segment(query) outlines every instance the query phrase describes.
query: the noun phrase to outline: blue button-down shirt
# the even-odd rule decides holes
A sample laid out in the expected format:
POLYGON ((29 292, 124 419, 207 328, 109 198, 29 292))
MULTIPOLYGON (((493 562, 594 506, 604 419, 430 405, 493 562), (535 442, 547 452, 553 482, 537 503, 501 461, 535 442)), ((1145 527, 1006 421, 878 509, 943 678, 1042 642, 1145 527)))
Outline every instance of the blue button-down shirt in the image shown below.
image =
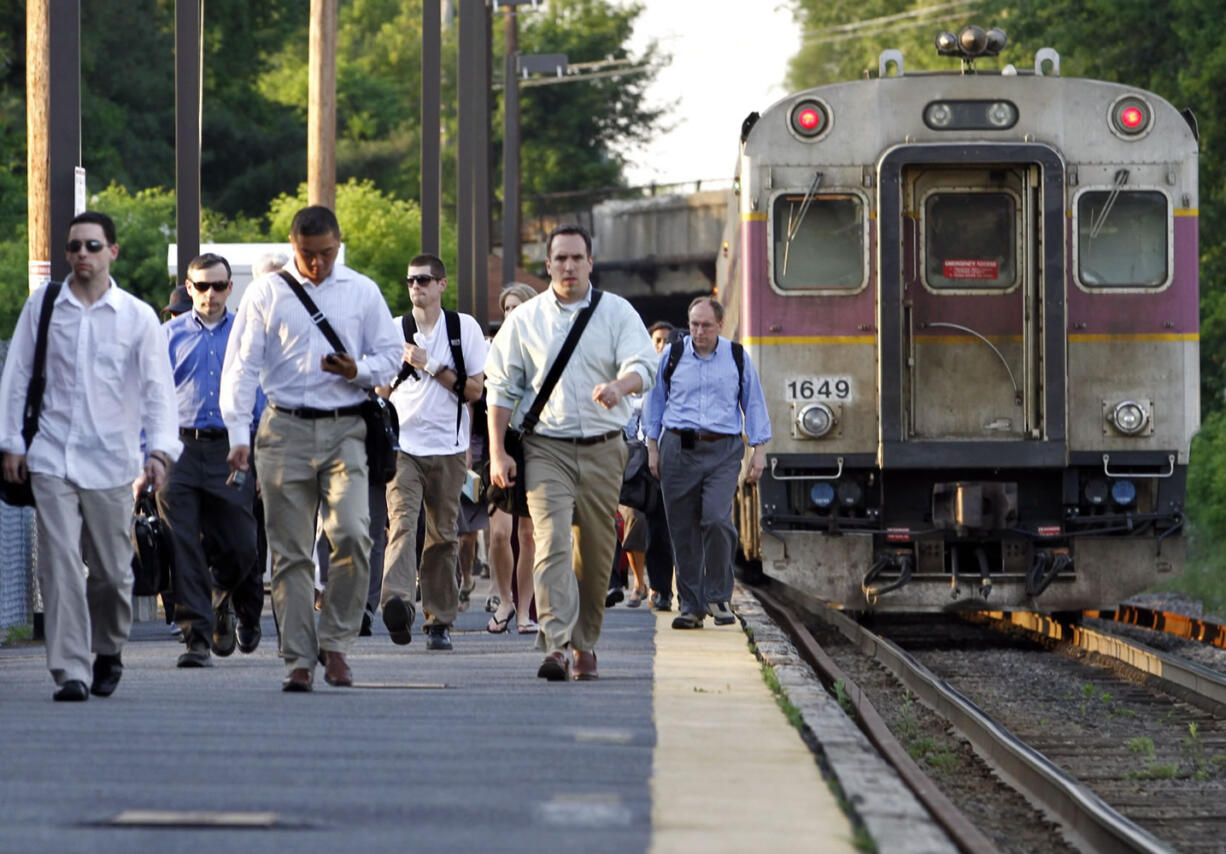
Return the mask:
POLYGON ((713 352, 707 356, 700 356, 694 350, 691 337, 684 339, 683 352, 667 387, 662 376, 671 348, 664 348, 657 368, 656 381, 644 405, 643 427, 648 439, 658 440, 664 429, 691 429, 733 435, 745 434, 751 447, 765 444, 771 437, 771 426, 760 381, 749 355, 745 352, 743 382, 739 382, 737 368, 728 339, 720 337, 713 352), (737 399, 738 384, 742 395, 737 399))
MULTIPOLYGON (((233 327, 234 313, 228 310, 218 323, 210 328, 203 323, 197 312, 193 309, 167 321, 163 326, 169 345, 169 352, 177 396, 180 426, 185 428, 204 429, 225 429, 219 405, 221 373, 230 333, 233 327)), ((264 394, 257 389, 252 429, 256 427, 266 402, 264 394)))

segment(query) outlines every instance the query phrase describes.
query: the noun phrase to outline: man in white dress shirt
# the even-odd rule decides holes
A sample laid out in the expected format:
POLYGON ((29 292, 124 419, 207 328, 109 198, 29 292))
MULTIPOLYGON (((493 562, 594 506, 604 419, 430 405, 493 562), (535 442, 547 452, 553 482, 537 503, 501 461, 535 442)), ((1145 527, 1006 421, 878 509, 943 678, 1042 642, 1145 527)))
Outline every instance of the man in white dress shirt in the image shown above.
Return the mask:
POLYGON ((17 324, 0 383, 0 448, 3 452, 3 477, 12 483, 30 479, 37 506, 40 557, 38 568, 44 605, 47 666, 60 689, 53 696, 56 701, 85 701, 90 695, 110 696, 122 676, 121 652, 130 630, 133 547, 129 535, 135 490, 164 485, 170 464, 181 452, 175 391, 167 349, 156 313, 149 305, 119 288, 108 272, 119 252, 114 223, 106 214, 86 211, 72 220, 65 249, 72 271, 54 301, 47 341, 46 386, 38 429, 27 451, 21 432, 26 390, 33 371, 35 343, 45 292, 42 288, 28 298, 17 324), (145 430, 145 453, 141 446, 141 428, 145 430))
POLYGON ((335 214, 324 206, 311 206, 298 211, 291 224, 292 262, 250 284, 238 309, 225 358, 221 387, 221 412, 229 434, 231 471, 247 473, 251 454, 250 417, 258 385, 269 398, 254 442, 266 515, 267 540, 273 556, 272 598, 281 633, 281 652, 288 672, 283 691, 310 692, 317 660, 325 665, 325 681, 337 687, 353 684, 346 657, 359 631, 368 587, 370 547, 366 426, 359 410, 369 387, 388 384, 397 371, 402 342, 381 291, 372 280, 336 262, 342 237, 335 214), (315 627, 313 550, 317 509, 332 548, 318 631, 315 627), (336 353, 284 276, 301 284, 345 346, 345 353, 336 353))
POLYGON ((443 261, 433 254, 421 254, 409 261, 406 280, 412 306, 411 315, 396 320, 403 333, 410 333, 403 345, 403 364, 390 399, 398 412, 400 435, 396 476, 387 488, 389 531, 382 594, 383 619, 394 643, 409 644, 414 616, 417 520, 424 502, 426 522, 420 569, 421 603, 426 615, 427 649, 451 650, 450 630, 458 609, 457 567, 458 549, 457 519, 461 492, 468 467, 471 413, 466 403, 481 397, 487 346, 479 324, 472 316, 443 310, 440 300, 447 283, 443 261), (459 335, 453 346, 451 325, 459 335), (460 364, 455 360, 454 347, 459 347, 460 364))
POLYGON ((551 290, 521 305, 507 317, 492 344, 486 366, 491 479, 503 489, 524 476, 535 544, 534 584, 540 627, 537 644, 547 652, 537 676, 556 682, 571 678, 572 654, 575 679, 597 679, 595 647, 600 634, 616 539, 615 514, 628 452, 621 433, 632 412, 626 397, 652 388, 656 354, 642 320, 626 300, 612 293, 604 293, 524 447, 526 472, 520 472, 505 447, 504 434, 514 411, 520 419, 530 408, 577 314, 593 301, 589 275, 593 267, 590 235, 577 224, 557 227, 548 237, 546 266, 551 278, 551 290))

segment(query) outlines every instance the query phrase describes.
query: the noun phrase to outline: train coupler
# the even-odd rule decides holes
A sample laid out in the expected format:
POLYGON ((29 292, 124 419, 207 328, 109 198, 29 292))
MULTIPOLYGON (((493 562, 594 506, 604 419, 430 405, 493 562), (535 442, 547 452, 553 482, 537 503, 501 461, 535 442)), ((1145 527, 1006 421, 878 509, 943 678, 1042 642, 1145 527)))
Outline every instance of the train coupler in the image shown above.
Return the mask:
POLYGON ((862 592, 869 606, 875 605, 882 594, 899 589, 907 584, 911 580, 914 569, 914 556, 910 550, 902 549, 896 551, 881 553, 863 579, 861 585, 862 592), (896 572, 897 576, 891 580, 879 585, 876 582, 889 572, 896 572))

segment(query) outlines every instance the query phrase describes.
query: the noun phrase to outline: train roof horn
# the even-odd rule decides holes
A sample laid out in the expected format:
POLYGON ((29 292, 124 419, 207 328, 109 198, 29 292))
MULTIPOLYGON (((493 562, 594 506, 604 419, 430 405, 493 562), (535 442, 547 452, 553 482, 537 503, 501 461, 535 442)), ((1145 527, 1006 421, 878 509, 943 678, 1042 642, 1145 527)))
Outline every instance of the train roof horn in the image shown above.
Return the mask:
POLYGON ((955 56, 961 59, 964 73, 973 71, 974 61, 979 58, 997 56, 1007 44, 1007 34, 997 26, 986 30, 978 26, 970 25, 961 29, 956 35, 952 32, 942 31, 936 36, 935 43, 939 56, 955 56))

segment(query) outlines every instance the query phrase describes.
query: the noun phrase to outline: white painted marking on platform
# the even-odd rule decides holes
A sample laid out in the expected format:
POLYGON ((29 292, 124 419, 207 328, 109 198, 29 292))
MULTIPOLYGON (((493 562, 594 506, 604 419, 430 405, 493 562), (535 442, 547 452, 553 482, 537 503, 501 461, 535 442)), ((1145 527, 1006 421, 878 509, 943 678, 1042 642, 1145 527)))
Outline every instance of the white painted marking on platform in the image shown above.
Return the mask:
POLYGON ((630 810, 621 803, 620 796, 615 792, 581 795, 559 795, 551 800, 537 805, 537 811, 542 823, 558 826, 595 828, 628 826, 633 819, 630 810))

